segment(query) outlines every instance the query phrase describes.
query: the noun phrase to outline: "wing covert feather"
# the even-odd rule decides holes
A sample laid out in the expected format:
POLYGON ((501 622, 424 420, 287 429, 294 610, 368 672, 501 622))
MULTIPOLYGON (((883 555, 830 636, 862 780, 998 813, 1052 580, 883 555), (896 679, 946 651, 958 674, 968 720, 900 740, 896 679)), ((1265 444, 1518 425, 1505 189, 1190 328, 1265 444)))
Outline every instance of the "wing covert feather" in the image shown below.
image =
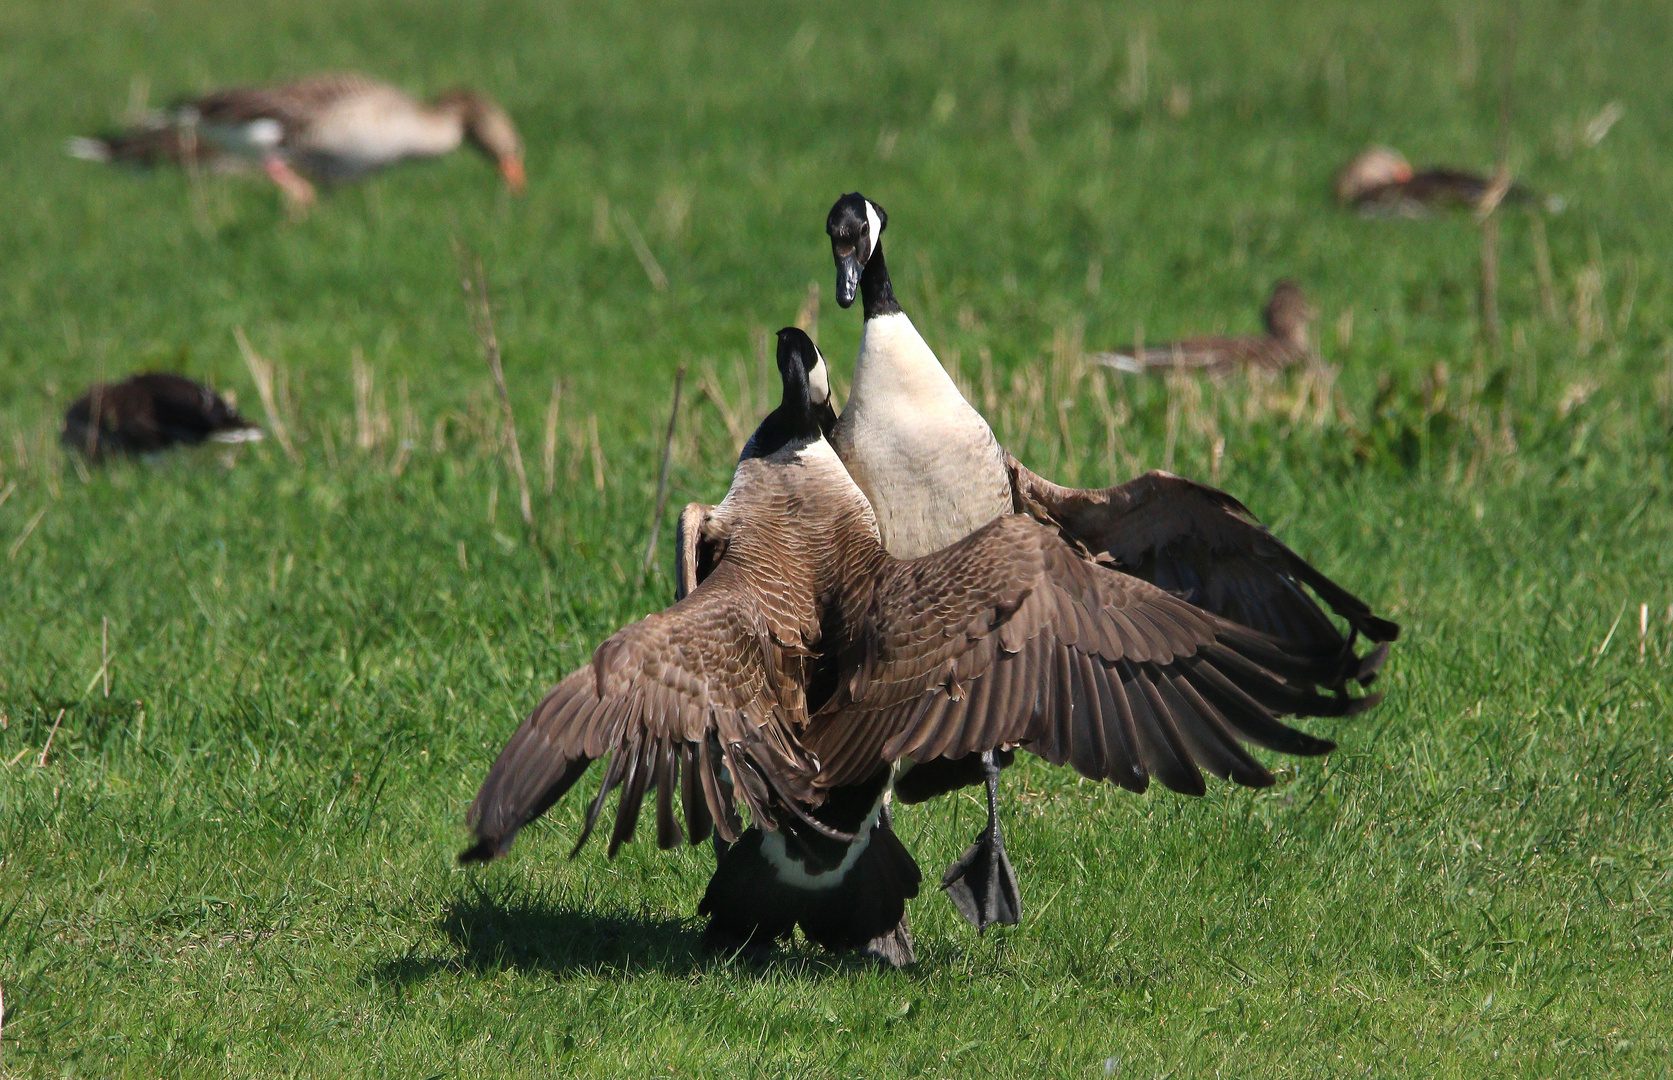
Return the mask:
POLYGON ((737 797, 760 822, 774 822, 773 796, 807 802, 817 798, 809 780, 813 770, 795 734, 805 720, 805 704, 790 680, 793 667, 742 590, 727 587, 728 574, 721 567, 711 583, 670 608, 623 629, 599 646, 590 664, 570 674, 537 705, 500 754, 471 807, 467 819, 479 842, 460 857, 463 861, 486 861, 506 852, 519 829, 549 808, 578 781, 591 761, 609 755, 612 759, 575 849, 586 841, 611 789, 622 786, 609 854, 631 837, 646 793, 655 792, 659 844, 668 848, 687 836, 696 844, 714 827, 728 840, 737 837, 737 797), (684 831, 672 817, 676 799, 687 817, 684 831))
POLYGON ((1281 542, 1237 499, 1216 489, 1157 470, 1110 488, 1081 490, 1062 487, 1041 478, 1008 455, 1015 509, 1060 530, 1065 538, 1124 571, 1180 595, 1199 608, 1281 640, 1312 655, 1339 657, 1340 669, 1330 687, 1339 689, 1350 679, 1369 684, 1386 653, 1378 649, 1362 658, 1306 589, 1310 590, 1357 634, 1380 644, 1397 639, 1399 626, 1374 614, 1366 603, 1331 580, 1281 542))

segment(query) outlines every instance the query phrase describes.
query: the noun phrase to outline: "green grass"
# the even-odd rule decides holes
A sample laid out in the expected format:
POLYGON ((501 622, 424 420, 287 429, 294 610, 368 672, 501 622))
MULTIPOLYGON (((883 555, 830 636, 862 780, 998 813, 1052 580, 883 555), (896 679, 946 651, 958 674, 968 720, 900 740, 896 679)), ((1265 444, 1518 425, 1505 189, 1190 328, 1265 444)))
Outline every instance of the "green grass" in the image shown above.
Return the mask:
MULTIPOLYGON (((1138 7, 460 3, 6 3, 0 4, 0 193, 0 909, 1 1069, 20 1076, 1566 1076, 1664 1074, 1673 1039, 1673 725, 1673 474, 1673 302, 1669 9, 1653 4, 1521 3, 1511 73, 1501 5, 1147 4, 1138 7), (1023 882, 1024 925, 978 938, 931 889, 912 906, 920 963, 892 973, 798 949, 762 968, 702 957, 693 916, 711 856, 632 843, 612 865, 597 844, 566 862, 580 800, 561 807, 486 872, 457 870, 464 809, 498 747, 542 691, 611 631, 669 598, 667 531, 656 572, 640 575, 671 373, 682 362, 751 423, 760 410, 757 335, 790 321, 817 281, 822 344, 845 377, 859 318, 834 308, 823 216, 835 194, 858 187, 890 210, 891 266, 908 311, 1013 448, 1040 471, 1085 484, 1159 465, 1222 482, 1319 565, 1405 624, 1374 713, 1327 730, 1342 746, 1328 760, 1286 764, 1277 789, 1136 797, 1030 761, 1006 775, 1006 817, 1023 882), (153 102, 221 82, 360 67, 427 91, 472 81, 503 99, 529 141, 530 195, 510 201, 469 154, 332 193, 306 222, 290 223, 263 184, 112 172, 61 157, 61 138, 109 124, 143 77, 153 102), (56 415, 89 381, 162 365, 217 383, 263 414, 232 334, 238 326, 283 373, 300 462, 275 445, 85 471, 54 446, 56 415), (1490 165, 1508 76, 1510 158, 1528 182, 1570 198, 1548 229, 1558 317, 1541 305, 1529 218, 1504 219, 1501 349, 1481 345, 1475 302, 1480 231, 1466 218, 1369 223, 1327 204, 1333 169, 1368 140, 1391 141, 1415 160, 1490 165), (1287 274, 1311 291, 1335 378, 1202 387, 1091 378, 1079 352, 1177 332, 1252 329, 1270 281, 1287 274), (490 277, 538 525, 524 529, 450 248, 454 235, 482 252, 490 277), (353 352, 373 375, 367 450, 357 445, 353 352), (624 235, 634 221, 672 284, 655 292, 624 235), (563 380, 550 494, 541 459, 553 379, 563 380), (1611 100, 1626 115, 1595 149, 1576 134, 1611 100), (595 417, 606 483, 597 491, 588 417, 595 417), (97 679, 108 619, 110 694, 97 679)), ((676 444, 673 501, 720 496, 736 446, 709 394, 693 391, 676 444)), ((903 833, 932 879, 974 832, 975 803, 949 800, 902 814, 903 833)))

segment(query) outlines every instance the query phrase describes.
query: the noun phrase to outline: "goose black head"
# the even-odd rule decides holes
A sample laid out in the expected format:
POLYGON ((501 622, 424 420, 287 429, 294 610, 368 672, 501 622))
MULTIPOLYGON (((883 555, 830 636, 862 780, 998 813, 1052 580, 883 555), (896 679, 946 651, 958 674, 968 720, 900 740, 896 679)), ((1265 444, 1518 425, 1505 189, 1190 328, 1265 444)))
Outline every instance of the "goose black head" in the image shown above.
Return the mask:
POLYGON ((861 288, 874 282, 877 288, 863 288, 867 294, 866 315, 880 314, 871 310, 874 299, 881 303, 886 294, 888 304, 893 304, 893 296, 882 260, 881 237, 889 219, 885 211, 856 191, 842 196, 831 209, 827 219, 827 232, 831 239, 833 255, 837 269, 836 299, 842 308, 850 307, 861 288))
POLYGON ((822 355, 809 336, 798 327, 785 327, 778 332, 777 359, 783 390, 782 403, 767 416, 746 444, 741 459, 767 457, 785 448, 800 449, 822 438, 834 420, 830 397, 828 372, 822 355))

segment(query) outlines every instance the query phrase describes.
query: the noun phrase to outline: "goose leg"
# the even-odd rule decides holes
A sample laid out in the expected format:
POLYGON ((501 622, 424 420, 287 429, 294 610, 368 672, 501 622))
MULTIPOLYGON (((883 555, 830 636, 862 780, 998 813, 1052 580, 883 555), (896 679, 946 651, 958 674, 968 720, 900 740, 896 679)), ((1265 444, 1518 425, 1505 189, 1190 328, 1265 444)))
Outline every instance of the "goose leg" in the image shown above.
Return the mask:
POLYGON ((285 194, 293 214, 302 212, 315 201, 316 193, 312 184, 288 165, 285 161, 276 154, 267 156, 263 161, 264 172, 285 194))
POLYGON ((992 751, 982 754, 988 805, 988 822, 977 839, 964 854, 944 875, 942 886, 959 910, 981 933, 990 924, 1016 925, 1020 920, 1020 899, 1015 875, 1005 851, 997 809, 999 766, 992 751))

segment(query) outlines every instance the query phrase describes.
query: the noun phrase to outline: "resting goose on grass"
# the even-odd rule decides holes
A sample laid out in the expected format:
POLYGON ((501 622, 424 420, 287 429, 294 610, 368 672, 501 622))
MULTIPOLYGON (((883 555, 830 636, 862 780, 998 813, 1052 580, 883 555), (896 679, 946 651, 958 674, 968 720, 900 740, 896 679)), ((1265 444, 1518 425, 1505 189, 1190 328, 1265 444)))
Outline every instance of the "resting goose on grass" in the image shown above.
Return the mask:
MULTIPOLYGON (((784 399, 747 442, 724 502, 681 519, 688 591, 671 607, 617 632, 538 704, 496 759, 467 816, 477 841, 460 860, 485 862, 506 853, 519 830, 559 800, 598 758, 611 758, 574 849, 589 837, 611 792, 620 789, 608 854, 632 837, 643 802, 653 796, 659 847, 720 836, 718 866, 700 904, 709 947, 761 949, 801 928, 809 939, 833 950, 861 950, 900 966, 913 960, 904 903, 918 892, 921 872, 892 829, 886 793, 935 768, 1021 747, 1087 775, 1142 790, 1152 774, 1177 790, 1202 792, 1201 768, 1251 786, 1273 782, 1243 741, 1293 754, 1326 753, 1333 745, 1280 724, 1279 714, 1348 715, 1369 707, 1376 698, 1323 696, 1305 687, 1335 674, 1265 636, 1201 611, 1157 587, 1084 558, 1053 530, 1024 515, 999 515, 949 548, 907 561, 886 553, 871 506, 822 434, 823 361, 803 331, 779 331, 778 360, 784 399)), ((993 880, 987 902, 1006 901, 993 880)))
MULTIPOLYGON (((1492 177, 1440 166, 1416 172, 1400 152, 1384 146, 1371 146, 1350 160, 1336 176, 1335 193, 1339 203, 1373 217, 1424 217, 1434 208, 1459 207, 1479 210, 1495 186, 1492 177)), ((1518 182, 1509 184, 1500 201, 1504 204, 1534 206, 1552 213, 1560 213, 1566 203, 1561 196, 1541 196, 1518 182)))
MULTIPOLYGON (((865 322, 849 400, 831 432, 830 442, 874 510, 883 546, 896 558, 912 558, 940 550, 1005 513, 1026 514, 1055 529, 1088 559, 1113 566, 1178 595, 1204 612, 1285 641, 1285 647, 1328 674, 1310 682, 1344 696, 1350 682, 1371 683, 1399 629, 1291 551, 1232 496, 1159 470, 1107 489, 1077 490, 1060 487, 1031 473, 1001 447, 988 424, 961 394, 895 299, 880 243, 888 217, 879 206, 855 192, 839 199, 826 219, 837 269, 837 300, 845 308, 860 296, 865 322), (1350 625, 1346 637, 1306 589, 1350 625), (1361 634, 1376 646, 1362 657, 1353 646, 1361 634)), ((990 819, 974 845, 944 874, 943 887, 974 926, 1017 922, 1016 887, 994 809, 1001 758, 986 747, 957 762, 943 761, 940 782, 987 783, 990 819)))
POLYGON ((67 408, 60 438, 65 445, 95 461, 111 453, 147 454, 164 450, 178 444, 196 445, 208 441, 235 443, 261 440, 263 430, 243 419, 227 401, 206 387, 181 376, 168 373, 140 374, 118 384, 97 384, 67 408))
POLYGON ((1144 347, 1138 354, 1117 352, 1095 354, 1091 360, 1130 374, 1173 370, 1220 375, 1251 367, 1278 372, 1310 356, 1308 331, 1315 314, 1298 285, 1285 279, 1277 284, 1262 314, 1268 334, 1263 337, 1200 337, 1144 347))
POLYGON ((487 97, 469 89, 454 90, 423 102, 392 86, 357 74, 315 76, 287 84, 227 89, 179 105, 147 124, 105 137, 70 139, 68 153, 82 159, 147 165, 194 162, 209 169, 235 171, 260 167, 296 207, 315 201, 314 183, 352 180, 407 159, 433 157, 454 151, 466 140, 495 161, 509 189, 519 193, 526 183, 519 134, 503 109, 487 97))

